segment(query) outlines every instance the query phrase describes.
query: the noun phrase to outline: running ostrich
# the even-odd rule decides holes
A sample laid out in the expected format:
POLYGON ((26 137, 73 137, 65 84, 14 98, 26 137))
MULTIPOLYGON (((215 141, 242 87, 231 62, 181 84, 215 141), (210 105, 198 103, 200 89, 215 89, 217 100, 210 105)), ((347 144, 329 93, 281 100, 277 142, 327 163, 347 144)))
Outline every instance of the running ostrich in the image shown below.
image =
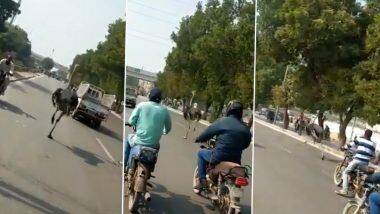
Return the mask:
POLYGON ((51 123, 54 124, 48 136, 48 138, 53 139, 53 138, 52 134, 57 124, 63 116, 64 115, 69 115, 74 111, 78 104, 78 98, 76 92, 70 87, 65 88, 67 89, 58 88, 52 95, 52 100, 53 106, 57 108, 51 118, 51 123), (57 119, 55 119, 55 116, 58 111, 62 111, 61 112, 57 119))
POLYGON ((192 121, 195 121, 195 125, 193 129, 193 132, 195 132, 197 126, 199 121, 200 120, 202 115, 201 111, 198 107, 197 103, 192 104, 196 91, 192 91, 192 95, 189 103, 187 104, 184 103, 183 108, 183 115, 188 124, 188 127, 185 134, 184 139, 187 139, 189 131, 190 131, 192 121))

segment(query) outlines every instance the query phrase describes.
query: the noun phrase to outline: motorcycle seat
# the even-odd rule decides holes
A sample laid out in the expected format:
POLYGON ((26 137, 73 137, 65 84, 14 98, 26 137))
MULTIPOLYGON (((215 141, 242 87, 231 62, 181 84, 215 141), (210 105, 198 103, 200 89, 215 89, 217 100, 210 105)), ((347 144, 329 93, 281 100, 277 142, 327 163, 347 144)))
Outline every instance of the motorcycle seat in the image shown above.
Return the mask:
POLYGON ((220 173, 223 177, 230 175, 234 177, 246 177, 245 167, 243 167, 240 165, 236 163, 225 161, 218 163, 214 168, 213 168, 209 170, 208 174, 213 178, 217 178, 220 173))

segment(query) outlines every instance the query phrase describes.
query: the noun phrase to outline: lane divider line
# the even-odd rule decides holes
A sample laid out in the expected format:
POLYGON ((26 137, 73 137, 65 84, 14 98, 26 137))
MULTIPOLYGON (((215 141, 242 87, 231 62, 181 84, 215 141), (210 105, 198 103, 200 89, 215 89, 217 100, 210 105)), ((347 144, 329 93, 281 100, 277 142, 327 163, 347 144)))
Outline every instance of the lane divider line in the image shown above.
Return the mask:
POLYGON ((102 148, 110 160, 114 163, 116 163, 115 159, 113 157, 109 152, 105 146, 103 144, 97 137, 96 140, 98 143, 102 148))
POLYGON ((121 115, 120 117, 120 115, 113 111, 111 111, 112 114, 121 120, 123 120, 122 117, 121 115))

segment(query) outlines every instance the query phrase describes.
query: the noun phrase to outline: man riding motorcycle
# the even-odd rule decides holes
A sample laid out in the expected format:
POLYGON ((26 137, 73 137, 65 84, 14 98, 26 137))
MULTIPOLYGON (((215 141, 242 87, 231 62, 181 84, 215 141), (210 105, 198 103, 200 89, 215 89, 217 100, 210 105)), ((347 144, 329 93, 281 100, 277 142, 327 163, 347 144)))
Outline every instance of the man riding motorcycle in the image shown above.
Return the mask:
POLYGON ((365 166, 369 164, 369 161, 375 158, 376 147, 376 143, 372 141, 371 142, 372 131, 367 129, 365 132, 363 137, 357 138, 354 142, 357 147, 353 160, 350 162, 344 172, 342 177, 343 181, 342 189, 338 191, 334 191, 339 195, 344 196, 348 196, 348 184, 349 174, 358 167, 361 166, 365 165, 365 166))
POLYGON ((206 185, 206 168, 209 163, 215 165, 223 161, 227 161, 241 164, 241 159, 242 151, 249 147, 252 136, 249 128, 242 122, 243 110, 243 106, 241 102, 237 101, 232 101, 228 103, 226 113, 227 116, 219 119, 209 126, 196 140, 196 142, 204 142, 216 136, 217 136, 215 148, 211 150, 203 149, 199 150, 198 155, 198 162, 199 184, 194 187, 194 189, 203 189, 206 185))
POLYGON ((0 62, 0 95, 4 95, 6 89, 9 84, 10 80, 8 75, 13 75, 13 71, 14 67, 13 60, 12 56, 8 55, 4 60, 3 58, 0 62))
POLYGON ((131 158, 129 153, 139 152, 137 151, 130 151, 133 150, 140 150, 137 148, 143 146, 153 148, 159 150, 159 143, 160 139, 163 134, 168 134, 171 129, 171 121, 169 113, 166 107, 160 105, 162 98, 162 94, 161 90, 157 88, 153 88, 150 92, 149 97, 149 101, 145 102, 139 103, 133 111, 128 121, 128 123, 136 128, 136 133, 132 135, 128 135, 125 144, 125 154, 124 158, 125 168, 129 163, 131 158))
MULTIPOLYGON (((369 206, 370 214, 376 214, 380 213, 380 193, 378 192, 372 192, 369 196, 369 206)), ((380 172, 376 172, 378 173, 375 173, 366 178, 365 182, 367 183, 380 184, 380 172)))

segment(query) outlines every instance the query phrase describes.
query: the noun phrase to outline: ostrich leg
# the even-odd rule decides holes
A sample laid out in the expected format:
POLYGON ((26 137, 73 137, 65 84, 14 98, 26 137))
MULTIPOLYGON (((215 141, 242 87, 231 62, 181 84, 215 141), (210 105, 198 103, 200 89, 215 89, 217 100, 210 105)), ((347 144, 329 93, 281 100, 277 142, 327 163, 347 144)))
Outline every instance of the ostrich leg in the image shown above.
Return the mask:
POLYGON ((54 113, 51 118, 51 124, 53 124, 55 119, 55 116, 58 111, 58 107, 57 107, 55 112, 54 113))
POLYGON ((52 134, 57 124, 60 120, 64 114, 64 112, 61 112, 60 116, 59 116, 55 122, 55 123, 48 136, 48 138, 53 139, 52 134))
POLYGON ((186 120, 188 124, 188 128, 186 129, 186 133, 184 137, 184 139, 187 139, 189 131, 191 127, 190 128, 191 122, 191 121, 192 120, 188 119, 186 120))

